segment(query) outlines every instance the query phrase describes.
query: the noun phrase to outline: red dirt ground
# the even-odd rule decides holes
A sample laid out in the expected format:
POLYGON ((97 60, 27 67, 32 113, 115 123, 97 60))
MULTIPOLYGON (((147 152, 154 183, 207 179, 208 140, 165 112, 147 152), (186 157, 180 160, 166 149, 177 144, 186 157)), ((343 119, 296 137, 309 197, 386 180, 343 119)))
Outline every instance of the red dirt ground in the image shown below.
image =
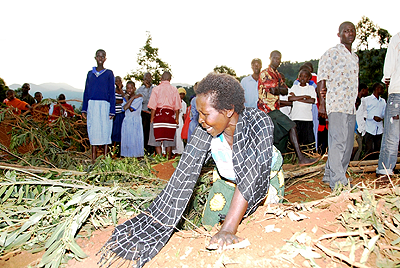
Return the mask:
MULTIPOLYGON (((242 238, 247 238, 251 245, 243 249, 237 249, 220 252, 206 250, 210 236, 216 233, 216 227, 210 233, 203 229, 197 231, 185 231, 177 232, 173 235, 168 243, 155 258, 144 266, 148 268, 165 267, 203 267, 207 268, 222 267, 311 267, 308 261, 299 255, 291 260, 283 259, 283 254, 287 252, 281 248, 296 232, 303 231, 314 240, 327 233, 345 231, 335 218, 348 206, 346 202, 339 202, 326 209, 314 209, 310 212, 300 212, 309 218, 293 222, 287 217, 279 218, 271 214, 265 214, 267 207, 261 207, 251 216, 243 221, 239 227, 237 235, 242 238), (275 224, 275 228, 280 228, 281 232, 265 232, 265 226, 275 224), (224 259, 225 266, 220 262, 224 259)), ((315 177, 302 180, 287 188, 285 197, 288 202, 304 202, 323 198, 330 194, 330 188, 322 183, 321 174, 315 177)), ((98 267, 99 258, 96 254, 110 236, 115 227, 111 226, 107 228, 96 230, 89 239, 78 239, 78 243, 89 257, 80 262, 73 260, 68 262, 67 267, 72 268, 78 267, 93 268, 98 267)), ((5 258, 0 257, 0 267, 8 268, 33 266, 39 262, 43 253, 31 254, 24 252, 18 252, 5 258)), ((171 161, 152 167, 158 172, 158 176, 163 179, 169 179, 174 170, 171 161)), ((315 260, 320 267, 349 267, 345 264, 336 262, 324 255, 321 251, 316 251, 325 257, 315 260)), ((374 176, 359 176, 353 180, 353 184, 366 179, 372 179, 374 176)), ((372 262, 367 266, 375 266, 372 262)), ((121 219, 120 223, 125 221, 121 219)))

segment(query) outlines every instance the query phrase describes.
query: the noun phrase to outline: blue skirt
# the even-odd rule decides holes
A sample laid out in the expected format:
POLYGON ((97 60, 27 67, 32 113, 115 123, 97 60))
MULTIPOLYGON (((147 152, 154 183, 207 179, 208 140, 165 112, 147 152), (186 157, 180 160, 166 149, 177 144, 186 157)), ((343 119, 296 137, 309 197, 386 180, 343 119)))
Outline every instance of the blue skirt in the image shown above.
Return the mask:
POLYGON ((89 100, 88 104, 87 115, 87 127, 89 139, 91 145, 102 145, 111 144, 111 135, 113 123, 113 120, 109 118, 110 107, 110 103, 106 101, 100 100, 89 100))
POLYGON ((121 142, 121 133, 122 123, 124 119, 125 115, 125 112, 121 112, 123 113, 116 113, 115 118, 114 116, 113 124, 111 140, 114 142, 121 142))

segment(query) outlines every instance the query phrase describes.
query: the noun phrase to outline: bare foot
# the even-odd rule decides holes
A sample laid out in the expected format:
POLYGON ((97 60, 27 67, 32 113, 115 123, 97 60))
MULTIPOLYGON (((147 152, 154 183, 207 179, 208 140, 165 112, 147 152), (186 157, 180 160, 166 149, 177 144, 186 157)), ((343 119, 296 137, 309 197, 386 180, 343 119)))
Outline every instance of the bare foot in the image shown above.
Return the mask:
POLYGON ((320 159, 318 158, 308 158, 304 157, 303 159, 299 160, 299 166, 307 166, 311 165, 315 163, 320 159))

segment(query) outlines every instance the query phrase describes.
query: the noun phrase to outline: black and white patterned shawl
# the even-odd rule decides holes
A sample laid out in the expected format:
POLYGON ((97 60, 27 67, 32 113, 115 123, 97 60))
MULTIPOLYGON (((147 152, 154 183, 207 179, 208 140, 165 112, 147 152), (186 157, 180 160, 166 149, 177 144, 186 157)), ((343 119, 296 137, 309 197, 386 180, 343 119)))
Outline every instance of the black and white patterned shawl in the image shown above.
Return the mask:
MULTIPOLYGON (((146 211, 116 227, 112 235, 101 250, 101 258, 99 262, 101 266, 109 266, 115 262, 121 261, 121 265, 127 260, 140 267, 153 258, 164 246, 168 241, 175 227, 179 222, 192 194, 203 165, 210 156, 210 147, 212 136, 198 125, 188 144, 174 173, 166 186, 146 211)), ((248 202, 248 206, 245 217, 255 211, 259 203, 267 193, 269 186, 269 179, 273 150, 273 123, 267 114, 257 109, 246 108, 240 116, 235 130, 233 146, 233 163, 236 176, 237 186, 243 196, 248 202)))

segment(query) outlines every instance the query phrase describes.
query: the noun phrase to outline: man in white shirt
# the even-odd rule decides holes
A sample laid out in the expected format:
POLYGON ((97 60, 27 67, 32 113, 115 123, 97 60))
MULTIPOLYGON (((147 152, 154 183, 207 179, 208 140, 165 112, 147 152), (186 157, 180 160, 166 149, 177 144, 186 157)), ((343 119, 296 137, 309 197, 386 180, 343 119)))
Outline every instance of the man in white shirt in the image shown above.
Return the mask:
POLYGON ((383 129, 383 120, 385 112, 386 105, 386 101, 380 97, 383 93, 385 87, 380 83, 375 83, 372 88, 374 93, 369 96, 362 99, 360 109, 364 115, 366 134, 365 132, 366 154, 368 159, 375 159, 378 158, 374 155, 367 156, 374 152, 379 152, 381 145, 383 129))
POLYGON ((253 71, 253 74, 243 78, 241 81, 241 84, 244 90, 245 94, 245 104, 244 102, 245 107, 248 107, 257 108, 258 94, 258 81, 260 73, 262 67, 262 63, 260 59, 258 58, 254 58, 251 63, 251 67, 253 71))
POLYGON ((398 33, 391 38, 387 51, 383 72, 384 76, 382 80, 388 87, 388 92, 389 94, 384 118, 385 124, 382 140, 381 149, 379 157, 378 167, 376 171, 377 175, 391 175, 396 164, 397 160, 400 129, 399 119, 400 109, 400 33, 398 33))
POLYGON ((358 95, 356 101, 355 108, 356 106, 356 128, 355 139, 357 142, 357 150, 354 152, 353 161, 359 161, 362 150, 364 137, 366 132, 365 127, 365 125, 364 112, 360 109, 362 100, 364 98, 368 95, 368 86, 364 83, 360 83, 359 86, 358 91, 358 95))

